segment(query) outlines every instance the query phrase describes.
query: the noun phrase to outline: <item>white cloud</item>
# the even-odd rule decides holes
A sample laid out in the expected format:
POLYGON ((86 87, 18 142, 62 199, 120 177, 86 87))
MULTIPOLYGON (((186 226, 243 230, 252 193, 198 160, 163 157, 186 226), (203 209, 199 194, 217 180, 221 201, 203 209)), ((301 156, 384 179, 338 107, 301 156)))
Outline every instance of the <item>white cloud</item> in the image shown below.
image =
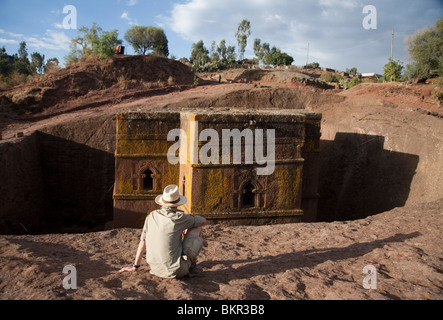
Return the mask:
POLYGON ((45 34, 45 36, 40 38, 36 37, 25 37, 24 41, 25 40, 28 46, 33 48, 40 49, 52 50, 57 51, 69 51, 71 40, 63 31, 56 31, 48 29, 45 34))
POLYGON ((138 0, 128 0, 127 3, 128 6, 133 6, 137 4, 138 2, 138 0))
POLYGON ((17 34, 0 29, 0 34, 4 34, 13 37, 19 38, 18 40, 10 39, 0 38, 0 43, 7 44, 17 45, 20 41, 25 41, 28 47, 31 48, 40 50, 69 51, 71 42, 71 39, 62 31, 56 31, 49 29, 47 29, 44 36, 36 35, 37 34, 29 35, 17 34))
MULTIPOLYGON (((318 61, 321 66, 335 68, 343 70, 355 66, 362 72, 380 72, 390 55, 390 43, 392 28, 407 34, 427 24, 423 21, 435 21, 435 17, 441 16, 442 8, 424 1, 402 0, 393 0, 389 1, 377 0, 303 0, 188 0, 173 4, 171 12, 156 16, 157 23, 175 33, 181 38, 188 42, 204 41, 206 47, 210 47, 212 41, 226 40, 227 44, 238 47, 235 35, 238 25, 245 18, 251 22, 251 34, 245 56, 253 57, 253 39, 257 38, 279 48, 293 56, 297 65, 302 65, 306 62, 308 42, 310 46, 309 62, 318 61), (366 31, 362 25, 364 17, 363 7, 368 4, 376 5, 379 21, 377 30, 366 31)), ((401 54, 405 47, 394 49, 401 54)), ((401 46, 401 41, 396 41, 395 45, 401 46)))
MULTIPOLYGON (((161 23, 168 27, 186 41, 193 42, 203 40, 208 48, 214 39, 217 43, 224 38, 228 44, 238 47, 235 35, 238 25, 243 19, 248 19, 251 23, 251 34, 245 56, 253 58, 253 39, 257 38, 279 48, 293 56, 297 65, 302 65, 306 63, 308 42, 310 46, 309 62, 318 61, 321 65, 339 69, 338 62, 354 64, 361 57, 358 53, 361 48, 351 49, 360 43, 364 51, 369 42, 363 39, 362 20, 364 16, 361 11, 362 5, 360 0, 327 0, 306 1, 284 0, 261 1, 257 0, 191 0, 187 2, 175 4, 172 10, 168 16, 157 16, 161 23)), ((371 34, 367 33, 365 35, 370 40, 371 34)))
POLYGON ((309 33, 318 28, 311 22, 321 15, 316 5, 303 2, 279 0, 268 1, 246 0, 239 1, 235 0, 192 0, 186 3, 175 4, 169 16, 157 16, 161 24, 167 26, 185 40, 192 42, 203 40, 208 47, 213 40, 218 42, 223 39, 230 45, 237 45, 235 34, 239 23, 246 18, 251 22, 251 35, 246 54, 252 54, 252 44, 254 38, 259 38, 263 41, 279 47, 306 46, 308 41, 304 39, 309 37, 309 33))
POLYGON ((55 22, 57 23, 53 23, 53 26, 57 29, 64 29, 63 25, 61 23, 55 22))
POLYGON ((5 44, 12 44, 14 45, 19 44, 19 41, 15 40, 0 38, 0 43, 5 44))
POLYGON ((8 35, 14 37, 22 37, 25 35, 21 34, 17 34, 3 30, 4 29, 0 29, 0 33, 8 35))
POLYGON ((331 8, 342 9, 354 9, 360 6, 360 5, 359 1, 353 0, 319 0, 318 2, 319 6, 331 8))
POLYGON ((128 12, 126 11, 124 11, 120 17, 121 18, 125 20, 127 20, 129 25, 136 25, 138 24, 137 19, 133 18, 130 17, 128 12))

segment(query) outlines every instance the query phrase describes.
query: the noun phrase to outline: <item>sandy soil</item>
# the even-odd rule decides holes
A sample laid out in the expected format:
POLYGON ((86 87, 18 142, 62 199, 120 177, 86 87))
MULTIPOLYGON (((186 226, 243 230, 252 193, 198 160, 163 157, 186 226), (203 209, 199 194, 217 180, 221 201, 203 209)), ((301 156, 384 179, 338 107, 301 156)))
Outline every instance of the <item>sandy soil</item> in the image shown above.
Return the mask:
POLYGON ((87 234, 69 234, 36 236, 0 236, 0 299, 166 299, 170 300, 193 299, 227 299, 253 300, 268 299, 286 300, 309 299, 443 299, 442 228, 443 200, 432 203, 401 208, 362 220, 342 222, 249 227, 208 226, 204 228, 205 246, 200 254, 199 265, 203 271, 198 277, 181 280, 164 280, 151 275, 146 261, 137 273, 118 274, 118 270, 131 263, 137 247, 140 230, 126 229, 87 234), (63 285, 63 268, 68 265, 76 266, 78 277, 77 290, 64 290, 63 285), (365 289, 362 284, 366 276, 362 271, 367 265, 375 266, 377 283, 376 289, 365 289))

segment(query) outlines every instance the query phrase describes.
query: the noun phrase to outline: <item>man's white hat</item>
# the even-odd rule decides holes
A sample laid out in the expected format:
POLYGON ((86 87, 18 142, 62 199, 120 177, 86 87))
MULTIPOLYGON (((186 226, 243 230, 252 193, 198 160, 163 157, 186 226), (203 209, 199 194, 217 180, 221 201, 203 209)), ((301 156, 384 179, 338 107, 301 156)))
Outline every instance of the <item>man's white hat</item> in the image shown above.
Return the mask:
POLYGON ((183 205, 187 203, 187 198, 181 195, 180 195, 178 186, 174 185, 170 185, 165 188, 163 194, 156 197, 155 201, 158 205, 162 206, 171 207, 177 207, 183 205))

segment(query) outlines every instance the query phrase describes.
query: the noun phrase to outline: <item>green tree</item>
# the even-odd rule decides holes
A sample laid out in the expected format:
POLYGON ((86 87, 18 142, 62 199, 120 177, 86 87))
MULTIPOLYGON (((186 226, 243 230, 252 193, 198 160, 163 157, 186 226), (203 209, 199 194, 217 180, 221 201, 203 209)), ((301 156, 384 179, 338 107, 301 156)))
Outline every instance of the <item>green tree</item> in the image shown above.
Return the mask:
POLYGON ((45 65, 44 63, 45 59, 45 55, 41 55, 40 53, 35 52, 31 54, 31 70, 40 74, 43 74, 45 71, 45 65))
MULTIPOLYGON (((282 51, 274 46, 273 46, 265 56, 265 64, 268 65, 280 66, 283 65, 291 65, 294 61, 293 57, 289 56, 287 53, 281 52, 282 51)), ((269 46, 268 45, 266 49, 267 51, 269 46)))
POLYGON ((0 50, 0 75, 3 76, 8 76, 14 69, 13 65, 14 61, 14 57, 7 54, 6 51, 5 47, 3 46, 0 50))
POLYGON ((238 29, 235 35, 236 38, 239 46, 239 58, 240 60, 244 60, 244 55, 247 45, 247 40, 248 38, 251 34, 251 28, 250 23, 247 19, 243 19, 245 20, 242 20, 238 27, 238 29))
POLYGON ((432 70, 433 71, 438 70, 443 73, 443 17, 437 21, 435 25, 422 31, 419 31, 407 37, 405 41, 408 45, 408 50, 413 62, 406 67, 405 77, 410 78, 428 78, 432 70))
POLYGON ((220 43, 217 48, 217 53, 220 60, 221 61, 225 63, 230 63, 235 61, 236 59, 235 46, 226 46, 226 41, 221 39, 220 43))
POLYGON ((153 54, 166 57, 169 55, 168 42, 168 40, 163 30, 164 29, 152 27, 153 29, 152 34, 153 32, 153 43, 154 41, 153 50, 153 54))
POLYGON ((293 57, 284 52, 278 51, 273 56, 273 65, 281 66, 282 65, 288 66, 292 64, 294 61, 293 57))
POLYGON ((118 33, 117 29, 112 31, 106 31, 102 32, 100 36, 92 42, 92 51, 99 56, 100 59, 107 59, 113 57, 115 53, 115 46, 122 44, 122 40, 118 40, 118 33))
POLYGON ((13 68, 20 74, 27 75, 31 75, 31 66, 28 57, 27 47, 26 42, 25 43, 24 41, 19 44, 18 55, 13 64, 13 68))
POLYGON ((138 54, 145 55, 148 51, 152 50, 153 46, 152 41, 149 39, 147 27, 141 26, 134 26, 128 30, 123 38, 130 44, 131 44, 134 50, 138 54))
POLYGON ((94 21, 91 28, 83 26, 78 30, 78 36, 71 40, 71 51, 69 55, 65 57, 66 62, 68 65, 87 55, 96 55, 101 59, 109 58, 114 56, 115 50, 114 46, 121 45, 123 40, 118 39, 118 30, 105 31, 97 24, 94 21))
POLYGON ((24 41, 19 44, 18 54, 18 58, 23 60, 27 60, 28 58, 27 45, 25 41, 24 41))
POLYGON ((78 36, 71 40, 71 47, 77 52, 79 57, 88 54, 92 53, 93 48, 93 43, 97 42, 101 33, 104 31, 97 23, 93 22, 91 28, 83 26, 78 30, 78 36))
POLYGON ((219 46, 217 48, 217 52, 219 56, 220 59, 225 62, 226 60, 227 62, 227 51, 226 42, 225 40, 221 40, 219 46))
POLYGON ((388 81, 400 81, 402 70, 405 68, 401 65, 401 61, 395 61, 391 58, 389 58, 389 62, 384 66, 384 78, 388 81))
POLYGON ((254 41, 254 52, 258 60, 258 62, 263 62, 264 64, 266 60, 266 56, 270 53, 270 48, 269 44, 265 42, 262 44, 260 39, 257 39, 257 37, 254 41))
POLYGON ((346 70, 346 72, 353 75, 357 75, 357 68, 355 67, 349 69, 348 67, 346 70))
POLYGON ((161 55, 166 57, 169 55, 168 42, 166 35, 162 29, 150 26, 134 26, 127 31, 124 38, 127 42, 131 44, 134 50, 138 54, 145 55, 151 51, 154 53, 152 54, 161 55))
POLYGON ((214 40, 211 45, 210 54, 210 58, 211 62, 216 62, 220 61, 220 56, 218 52, 218 47, 215 41, 216 40, 214 40))
POLYGON ((235 50, 235 46, 228 46, 226 50, 226 61, 229 63, 235 62, 237 57, 235 50))
POLYGON ((198 66, 203 65, 207 62, 209 61, 209 55, 208 57, 209 52, 204 45, 203 39, 198 42, 193 44, 192 46, 192 50, 191 54, 190 61, 194 66, 198 66))

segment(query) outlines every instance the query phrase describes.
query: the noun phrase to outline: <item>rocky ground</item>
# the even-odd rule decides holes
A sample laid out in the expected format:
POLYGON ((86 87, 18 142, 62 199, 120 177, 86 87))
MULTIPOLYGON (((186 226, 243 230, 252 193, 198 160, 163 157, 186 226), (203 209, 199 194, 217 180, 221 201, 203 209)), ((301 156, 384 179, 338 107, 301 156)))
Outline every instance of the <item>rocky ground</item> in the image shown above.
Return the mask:
POLYGON ((125 229, 86 234, 69 234, 34 236, 0 236, 0 299, 166 299, 170 300, 193 299, 287 300, 310 299, 332 300, 389 299, 443 299, 443 253, 442 248, 443 200, 430 203, 400 208, 362 220, 329 223, 297 224, 251 227, 207 226, 204 231, 206 243, 199 260, 202 272, 198 277, 181 280, 164 280, 151 275, 146 262, 137 273, 118 274, 119 269, 130 264, 136 251, 140 230, 125 229), (78 278, 78 290, 64 290, 63 285, 63 268, 69 265, 76 266, 78 278), (363 280, 369 275, 362 272, 367 265, 375 267, 376 289, 364 289, 363 280))

